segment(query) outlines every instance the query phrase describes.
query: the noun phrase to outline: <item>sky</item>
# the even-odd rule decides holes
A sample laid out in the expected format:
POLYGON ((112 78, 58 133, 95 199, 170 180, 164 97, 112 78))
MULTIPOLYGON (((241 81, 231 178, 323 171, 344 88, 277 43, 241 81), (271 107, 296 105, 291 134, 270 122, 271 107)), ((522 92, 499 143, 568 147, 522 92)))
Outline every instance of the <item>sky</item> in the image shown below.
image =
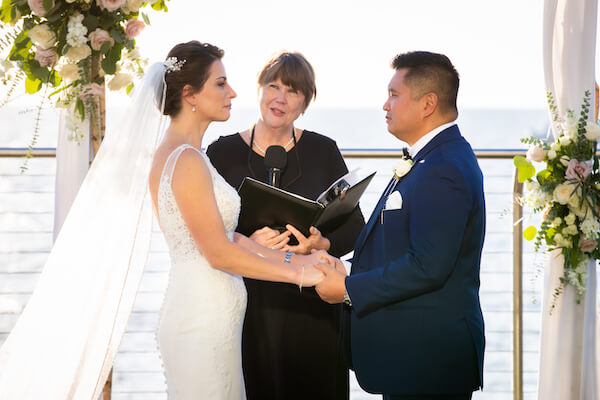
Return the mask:
POLYGON ((195 39, 217 45, 225 50, 224 62, 230 82, 238 94, 233 107, 253 107, 256 103, 256 75, 274 53, 281 49, 301 51, 316 70, 318 96, 313 107, 332 108, 380 108, 385 100, 387 85, 392 74, 389 64, 395 54, 412 50, 426 50, 444 53, 451 59, 461 76, 461 87, 459 93, 459 108, 502 108, 541 109, 545 107, 542 55, 542 23, 543 1, 529 0, 431 0, 425 1, 403 0, 307 0, 292 2, 281 0, 221 0, 215 1, 169 0, 169 13, 160 13, 147 8, 151 23, 142 33, 137 41, 143 55, 154 61, 163 60, 171 47, 177 43, 195 39))

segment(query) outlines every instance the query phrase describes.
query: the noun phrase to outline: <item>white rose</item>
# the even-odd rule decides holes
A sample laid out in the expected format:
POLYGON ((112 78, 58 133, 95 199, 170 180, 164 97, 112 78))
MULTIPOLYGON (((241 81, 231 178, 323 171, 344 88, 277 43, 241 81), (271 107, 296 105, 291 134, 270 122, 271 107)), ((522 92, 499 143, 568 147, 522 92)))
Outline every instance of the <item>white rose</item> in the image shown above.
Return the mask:
POLYGON ((562 230, 563 234, 570 235, 576 235, 578 232, 577 226, 575 225, 568 225, 567 227, 562 230))
POLYGON ((566 146, 570 144, 571 142, 571 138, 568 136, 564 135, 559 138, 559 143, 564 146, 566 146))
POLYGON ((595 186, 596 189, 599 190, 600 190, 600 183, 596 183, 595 186))
POLYGON ((598 141, 600 138, 600 127, 597 123, 587 122, 586 127, 586 131, 585 135, 586 139, 590 140, 591 141, 598 141))
POLYGON ((108 84, 108 88, 113 91, 117 91, 122 89, 128 86, 133 80, 133 76, 129 74, 125 73, 119 73, 121 72, 114 74, 114 76, 108 84))
POLYGON ((57 40, 56 34, 52 30, 47 24, 41 24, 34 27, 29 30, 28 35, 32 42, 38 47, 43 49, 47 49, 52 47, 56 44, 57 40))
POLYGON ((547 155, 548 159, 552 160, 556 158, 557 154, 556 151, 551 149, 551 150, 548 151, 547 155))
POLYGON ((565 206, 568 203, 575 188, 575 186, 571 184, 560 184, 556 186, 553 192, 553 200, 565 206))
POLYGON ((69 48, 69 49, 65 55, 70 61, 74 62, 78 62, 90 56, 92 52, 90 47, 87 45, 80 45, 82 46, 77 46, 69 48))
POLYGON ((555 226, 560 226, 562 223, 562 219, 559 217, 558 217, 556 218, 552 221, 552 224, 555 226))
POLYGON ((547 152, 547 151, 543 149, 543 148, 536 145, 531 145, 528 150, 526 156, 527 159, 537 162, 540 162, 544 160, 546 156, 547 152))
POLYGON ((74 81, 80 79, 81 77, 79 73, 79 69, 77 65, 73 64, 64 64, 59 68, 58 72, 61 77, 68 81, 74 81))
POLYGON ((567 203, 571 208, 576 208, 580 206, 581 200, 577 193, 574 193, 569 199, 567 203))
POLYGON ((565 223, 568 225, 573 225, 575 222, 576 217, 575 214, 571 213, 569 213, 564 219, 565 223))
POLYGON ((131 13, 138 12, 142 5, 144 1, 145 0, 127 0, 127 1, 126 5, 122 7, 123 11, 127 14, 131 13))
POLYGON ((560 157, 560 162, 563 166, 567 167, 569 163, 570 159, 568 156, 564 155, 560 157))
POLYGON ((398 161, 393 170, 394 176, 396 178, 398 178, 402 177, 408 173, 412 167, 413 164, 412 160, 404 159, 402 159, 398 161))
POLYGON ((552 151, 553 149, 555 152, 559 150, 560 148, 560 147, 559 143, 555 142, 553 142, 550 147, 552 151))

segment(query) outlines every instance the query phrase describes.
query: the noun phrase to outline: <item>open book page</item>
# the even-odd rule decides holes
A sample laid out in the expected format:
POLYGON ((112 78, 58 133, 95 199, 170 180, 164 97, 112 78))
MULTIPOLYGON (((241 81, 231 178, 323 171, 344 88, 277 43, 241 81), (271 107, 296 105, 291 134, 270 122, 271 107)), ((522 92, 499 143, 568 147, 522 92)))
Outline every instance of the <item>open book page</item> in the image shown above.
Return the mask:
POLYGON ((351 187, 359 183, 373 173, 373 171, 366 171, 360 168, 356 168, 338 179, 327 188, 322 194, 318 196, 317 201, 318 202, 325 206, 334 199, 338 197, 351 187))

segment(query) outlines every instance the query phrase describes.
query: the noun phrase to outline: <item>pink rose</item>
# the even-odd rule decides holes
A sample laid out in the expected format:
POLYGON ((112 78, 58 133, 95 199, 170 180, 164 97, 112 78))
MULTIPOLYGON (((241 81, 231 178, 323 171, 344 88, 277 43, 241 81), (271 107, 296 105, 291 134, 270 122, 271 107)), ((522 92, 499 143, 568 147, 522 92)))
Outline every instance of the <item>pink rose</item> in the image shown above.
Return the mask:
POLYGON ((105 90, 104 86, 99 85, 95 83, 90 84, 82 86, 79 93, 78 97, 83 100, 90 96, 94 98, 104 96, 105 90))
POLYGON ((587 252, 587 253, 591 252, 596 248, 597 242, 594 240, 580 238, 579 242, 579 246, 582 252, 587 252))
POLYGON ((45 67, 55 65, 58 60, 58 56, 53 47, 49 49, 37 49, 35 54, 34 59, 39 62, 40 66, 45 67))
POLYGON ((567 169, 565 175, 565 179, 572 181, 576 181, 580 182, 585 180, 589 176, 591 172, 591 167, 590 162, 580 162, 575 159, 570 159, 567 165, 567 169))
POLYGON ((126 37, 131 40, 132 39, 139 35, 139 34, 145 27, 145 26, 144 22, 138 19, 132 19, 127 22, 125 29, 125 31, 126 37))
MULTIPOLYGON (((43 6, 44 0, 27 0, 28 5, 34 15, 39 16, 45 16, 49 10, 45 10, 47 9, 43 6)), ((51 2, 51 10, 55 5, 55 1, 53 0, 51 2)))
POLYGON ((540 162, 544 160, 546 156, 547 152, 547 151, 542 148, 535 145, 532 145, 528 150, 526 156, 527 159, 537 162, 540 162))
POLYGON ((113 12, 126 5, 127 1, 128 0, 96 0, 97 5, 102 9, 104 9, 110 12, 113 12))
POLYGON ((114 45, 114 41, 108 32, 102 29, 98 28, 91 33, 90 33, 88 37, 90 41, 91 46, 93 50, 99 51, 105 42, 110 42, 111 46, 114 45))

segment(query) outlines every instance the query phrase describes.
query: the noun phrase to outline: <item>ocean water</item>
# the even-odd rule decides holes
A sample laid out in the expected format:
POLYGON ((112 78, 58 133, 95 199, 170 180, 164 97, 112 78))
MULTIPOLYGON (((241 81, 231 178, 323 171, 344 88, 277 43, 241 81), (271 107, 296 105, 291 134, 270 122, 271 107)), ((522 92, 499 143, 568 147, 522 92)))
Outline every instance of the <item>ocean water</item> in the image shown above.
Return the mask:
MULTIPOLYGON (((336 140, 338 147, 345 149, 384 149, 399 148, 405 145, 387 132, 383 110, 362 108, 356 109, 343 109, 309 108, 306 113, 297 120, 296 126, 324 134, 336 140)), ((545 136, 548 125, 548 115, 545 110, 501 109, 467 109, 460 111, 458 122, 460 129, 474 149, 507 149, 524 148, 519 139, 530 135, 545 136)), ((33 136, 35 121, 35 110, 18 101, 0 109, 0 147, 27 147, 33 136)), ((233 133, 248 128, 256 119, 259 112, 255 109, 234 107, 229 121, 212 123, 205 136, 204 145, 208 145, 219 136, 233 133)), ((37 147, 55 147, 57 141, 58 111, 49 107, 41 113, 40 130, 37 147)), ((119 121, 127 111, 126 107, 108 107, 107 116, 107 131, 118 131, 119 121)))

